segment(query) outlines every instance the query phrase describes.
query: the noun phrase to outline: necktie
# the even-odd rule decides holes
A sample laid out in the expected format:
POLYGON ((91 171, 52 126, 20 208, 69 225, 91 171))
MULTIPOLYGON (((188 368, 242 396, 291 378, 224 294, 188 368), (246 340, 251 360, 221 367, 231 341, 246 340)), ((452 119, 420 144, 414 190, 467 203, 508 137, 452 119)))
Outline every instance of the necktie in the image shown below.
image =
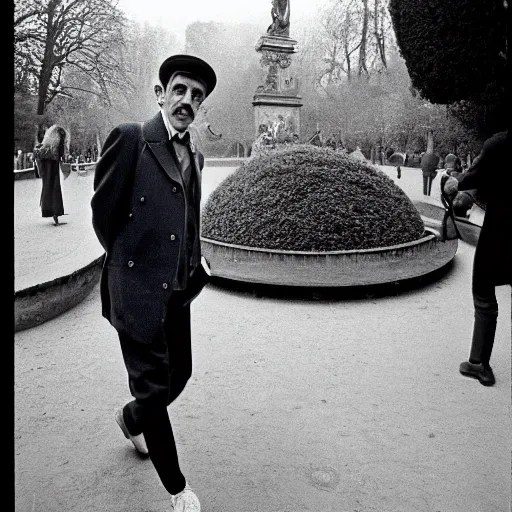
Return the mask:
POLYGON ((182 145, 186 145, 189 143, 190 139, 190 132, 187 131, 181 138, 179 135, 179 133, 177 133, 172 137, 172 141, 182 145))

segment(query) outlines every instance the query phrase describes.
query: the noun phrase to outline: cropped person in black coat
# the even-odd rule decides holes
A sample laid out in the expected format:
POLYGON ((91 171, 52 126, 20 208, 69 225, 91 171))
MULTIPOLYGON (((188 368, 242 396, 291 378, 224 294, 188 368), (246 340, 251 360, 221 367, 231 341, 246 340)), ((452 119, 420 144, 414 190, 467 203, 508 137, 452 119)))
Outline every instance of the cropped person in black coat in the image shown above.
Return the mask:
POLYGON ((460 364, 460 374, 478 379, 481 384, 491 387, 495 382, 495 377, 490 364, 490 360, 495 338, 498 313, 498 306, 494 287, 504 285, 512 285, 512 218, 510 206, 510 196, 512 189, 512 173, 507 146, 511 147, 507 130, 496 134, 485 141, 482 150, 469 169, 464 173, 448 178, 444 186, 445 193, 453 196, 459 191, 476 189, 477 194, 486 201, 485 215, 474 256, 472 280, 472 290, 474 306, 474 325, 469 360, 460 364))
POLYGON ((208 281, 208 268, 201 256, 199 225, 201 189, 201 173, 205 160, 191 139, 188 128, 194 119, 201 104, 216 86, 216 73, 204 60, 188 55, 174 55, 164 61, 159 70, 160 83, 154 89, 161 110, 146 123, 124 123, 112 129, 105 142, 95 172, 93 197, 91 201, 93 226, 99 240, 106 252, 101 281, 102 312, 118 333, 133 400, 115 411, 115 418, 126 438, 130 439, 140 453, 149 455, 162 483, 171 496, 172 511, 199 512, 200 504, 181 471, 167 408, 182 392, 192 372, 190 317, 190 303, 208 281))

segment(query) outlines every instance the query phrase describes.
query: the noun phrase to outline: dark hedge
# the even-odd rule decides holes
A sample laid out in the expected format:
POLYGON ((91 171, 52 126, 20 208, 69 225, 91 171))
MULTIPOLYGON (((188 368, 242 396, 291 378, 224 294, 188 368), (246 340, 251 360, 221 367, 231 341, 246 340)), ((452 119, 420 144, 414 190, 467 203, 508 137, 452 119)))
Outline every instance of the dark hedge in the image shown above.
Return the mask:
POLYGON ((478 104, 501 103, 505 89, 507 41, 506 11, 502 0, 390 0, 389 10, 400 51, 405 60, 413 86, 427 99, 433 103, 447 104, 461 100, 475 100, 478 104))
POLYGON ((294 145, 248 160, 215 189, 206 202, 202 215, 202 237, 232 244, 278 250, 318 251, 355 250, 388 246, 418 240, 424 232, 424 224, 414 205, 402 190, 386 175, 369 164, 357 161, 334 150, 306 145, 294 145))

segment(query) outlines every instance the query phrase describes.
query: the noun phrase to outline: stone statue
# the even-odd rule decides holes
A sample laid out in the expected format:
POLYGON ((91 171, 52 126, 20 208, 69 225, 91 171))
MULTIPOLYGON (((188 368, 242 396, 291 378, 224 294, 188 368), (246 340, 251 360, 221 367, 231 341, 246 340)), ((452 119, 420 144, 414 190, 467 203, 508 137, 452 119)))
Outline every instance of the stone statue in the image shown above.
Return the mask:
POLYGON ((267 28, 267 33, 271 35, 285 36, 289 36, 290 16, 290 0, 273 0, 272 3, 271 15, 273 20, 271 25, 267 28))

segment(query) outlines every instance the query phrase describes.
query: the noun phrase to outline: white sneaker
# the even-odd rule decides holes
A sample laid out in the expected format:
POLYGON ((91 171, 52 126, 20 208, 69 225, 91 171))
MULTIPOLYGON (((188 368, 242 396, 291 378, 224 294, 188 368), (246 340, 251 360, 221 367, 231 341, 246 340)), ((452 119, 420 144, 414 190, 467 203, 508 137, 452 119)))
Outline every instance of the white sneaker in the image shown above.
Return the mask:
POLYGON ((173 512, 200 512, 201 509, 199 501, 197 496, 194 492, 190 487, 188 483, 186 483, 184 490, 177 494, 171 496, 171 504, 173 512))
POLYGON ((148 451, 145 440, 143 434, 133 436, 129 433, 124 421, 123 414, 123 409, 122 407, 115 410, 114 417, 122 431, 125 437, 131 441, 138 452, 144 455, 148 455, 148 451))

